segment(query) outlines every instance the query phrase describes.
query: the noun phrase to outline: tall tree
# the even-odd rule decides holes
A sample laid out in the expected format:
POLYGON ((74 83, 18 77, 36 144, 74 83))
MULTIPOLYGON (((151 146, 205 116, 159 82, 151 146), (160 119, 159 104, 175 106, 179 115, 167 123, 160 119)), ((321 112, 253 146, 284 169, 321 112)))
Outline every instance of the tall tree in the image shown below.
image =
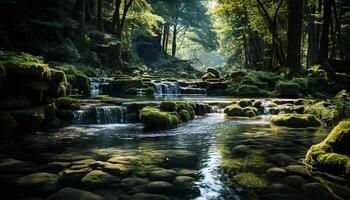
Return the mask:
POLYGON ((324 2, 323 21, 323 25, 321 38, 320 45, 319 53, 318 62, 322 62, 324 60, 328 58, 329 48, 329 32, 331 21, 332 16, 331 13, 331 7, 332 5, 330 0, 325 0, 324 2))
POLYGON ((116 0, 115 3, 115 9, 113 15, 113 20, 112 24, 113 30, 115 33, 117 40, 118 40, 115 49, 115 56, 116 56, 114 64, 116 68, 120 68, 122 67, 121 50, 121 45, 123 33, 123 30, 125 25, 127 14, 133 2, 133 0, 116 0))
POLYGON ((290 70, 291 70, 295 72, 299 72, 301 68, 301 62, 300 64, 301 54, 301 44, 302 28, 303 6, 303 0, 289 0, 288 3, 288 37, 287 58, 287 64, 290 70))
POLYGON ((97 26, 98 30, 102 31, 102 32, 104 31, 103 22, 103 0, 98 0, 97 5, 97 26))

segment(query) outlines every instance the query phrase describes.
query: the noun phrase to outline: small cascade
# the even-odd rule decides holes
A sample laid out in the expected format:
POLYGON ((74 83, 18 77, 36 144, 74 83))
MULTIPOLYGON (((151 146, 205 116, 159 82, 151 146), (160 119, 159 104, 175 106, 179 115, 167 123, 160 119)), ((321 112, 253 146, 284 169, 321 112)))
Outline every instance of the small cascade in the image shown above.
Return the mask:
POLYGON ((101 85, 107 85, 113 80, 110 78, 101 78, 94 77, 90 78, 90 95, 92 96, 96 96, 102 93, 101 89, 101 85))
POLYGON ((220 107, 222 106, 218 105, 209 105, 210 111, 210 113, 224 113, 224 109, 220 107))
POLYGON ((158 81, 152 80, 151 82, 155 87, 155 93, 158 95, 175 95, 179 93, 179 84, 177 82, 165 81, 158 81))
POLYGON ((91 107, 85 110, 78 111, 75 116, 74 120, 75 124, 107 124, 126 123, 127 121, 127 111, 126 107, 120 106, 100 106, 98 107, 91 107))
POLYGON ((183 94, 188 94, 203 95, 207 94, 207 93, 206 89, 202 88, 192 87, 193 86, 189 86, 185 87, 180 87, 180 93, 183 94))

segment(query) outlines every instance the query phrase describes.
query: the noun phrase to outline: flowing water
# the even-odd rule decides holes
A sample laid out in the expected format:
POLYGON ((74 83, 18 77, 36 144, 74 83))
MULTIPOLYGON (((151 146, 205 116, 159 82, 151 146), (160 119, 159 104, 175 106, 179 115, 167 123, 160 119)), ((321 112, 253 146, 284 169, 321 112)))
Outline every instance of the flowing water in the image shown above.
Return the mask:
MULTIPOLYGON (((349 182, 339 178, 320 176, 320 174, 312 174, 304 167, 303 160, 307 151, 310 146, 323 140, 329 132, 327 128, 309 129, 293 129, 272 127, 269 122, 270 114, 250 119, 238 118, 228 118, 221 112, 219 107, 213 106, 214 113, 199 117, 189 123, 185 123, 174 129, 154 132, 145 132, 140 123, 128 124, 123 124, 117 119, 110 119, 111 107, 105 107, 100 108, 96 115, 102 114, 107 116, 98 120, 96 124, 75 125, 50 132, 16 138, 10 141, 4 141, 0 146, 0 177, 4 177, 1 182, 6 192, 1 193, 3 199, 18 199, 23 196, 39 196, 31 191, 26 191, 22 193, 15 193, 16 186, 8 184, 13 176, 17 177, 36 172, 48 172, 60 175, 60 182, 58 188, 71 187, 86 190, 102 196, 106 199, 146 199, 143 193, 158 194, 162 196, 148 196, 148 199, 175 199, 221 200, 232 199, 236 200, 269 199, 350 199, 349 182), (80 171, 96 169, 106 171, 106 163, 114 163, 120 171, 113 184, 100 177, 98 184, 94 182, 82 182, 84 173, 80 171), (193 151, 198 157, 198 163, 194 164, 195 157, 191 157, 193 151), (17 168, 11 168, 11 162, 17 163, 17 168), (153 174, 166 169, 168 173, 153 174), (73 172, 77 175, 67 178, 68 174, 73 172), (16 160, 10 162, 9 158, 16 160), (177 158, 178 154, 182 159, 177 158)), ((112 107, 114 110, 121 107, 112 107)))

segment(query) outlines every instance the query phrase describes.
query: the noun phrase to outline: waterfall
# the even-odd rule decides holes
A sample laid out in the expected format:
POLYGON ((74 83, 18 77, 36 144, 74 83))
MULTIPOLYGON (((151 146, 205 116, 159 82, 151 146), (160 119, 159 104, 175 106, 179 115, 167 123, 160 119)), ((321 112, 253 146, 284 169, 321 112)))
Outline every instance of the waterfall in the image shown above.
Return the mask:
POLYGON ((92 96, 96 96, 100 94, 100 88, 101 80, 97 78, 90 78, 90 95, 92 96))
POLYGON ((224 113, 224 109, 222 108, 218 105, 209 105, 210 109, 210 113, 224 113))
POLYGON ((158 95, 174 95, 179 93, 179 84, 177 82, 165 81, 158 81, 152 80, 151 82, 155 87, 155 93, 158 95))
POLYGON ((78 111, 75 116, 74 120, 75 124, 109 124, 122 123, 126 123, 127 121, 127 111, 126 107, 120 106, 101 106, 97 107, 91 107, 85 110, 78 111))

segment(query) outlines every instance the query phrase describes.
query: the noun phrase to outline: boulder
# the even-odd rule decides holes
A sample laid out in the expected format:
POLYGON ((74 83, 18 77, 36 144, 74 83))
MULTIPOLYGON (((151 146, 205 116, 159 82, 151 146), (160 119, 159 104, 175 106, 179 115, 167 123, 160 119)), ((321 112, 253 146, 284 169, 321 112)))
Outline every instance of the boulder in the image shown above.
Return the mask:
POLYGON ((145 130, 162 130, 172 128, 177 126, 180 122, 180 120, 176 112, 163 112, 156 108, 152 107, 145 107, 140 113, 140 119, 141 121, 144 125, 145 130))
POLYGON ((78 189, 68 188, 63 188, 56 193, 49 197, 48 200, 104 200, 104 198, 100 196, 90 192, 78 189))
POLYGON ((162 195, 156 194, 140 193, 138 193, 134 195, 131 198, 131 200, 171 200, 167 197, 162 195))
POLYGON ((246 85, 241 85, 237 90, 237 95, 243 97, 267 97, 269 95, 267 91, 259 88, 259 87, 252 85, 248 85, 244 84, 246 85))
POLYGON ((263 179, 252 173, 241 173, 237 175, 236 174, 233 178, 233 181, 237 183, 240 186, 245 189, 254 190, 262 190, 266 188, 267 188, 267 182, 263 179))
POLYGON ((33 195, 42 196, 46 196, 51 194, 55 192, 57 187, 59 176, 55 174, 43 173, 35 173, 33 174, 28 175, 18 178, 15 182, 16 186, 20 188, 21 190, 31 194, 33 195))
POLYGON ((172 192, 174 192, 174 188, 172 184, 168 182, 162 181, 153 181, 155 182, 150 182, 147 186, 147 191, 151 192, 151 193, 168 194, 172 192))
POLYGON ((307 114, 281 114, 283 115, 278 115, 271 118, 271 123, 277 126, 284 126, 292 128, 302 128, 313 127, 317 127, 321 125, 320 121, 313 115, 307 114))
POLYGON ((116 79, 110 83, 108 90, 108 94, 115 95, 125 95, 127 90, 131 88, 142 88, 143 84, 141 79, 116 79))
POLYGON ((278 94, 279 97, 291 98, 298 97, 300 92, 300 87, 297 83, 289 82, 281 82, 276 85, 276 90, 278 94))
POLYGON ((175 178, 176 174, 177 173, 173 170, 169 169, 159 169, 161 170, 157 170, 149 172, 149 176, 152 180, 165 181, 171 181, 175 178))
POLYGON ((225 108, 224 112, 229 116, 246 117, 251 117, 255 116, 259 114, 257 109, 253 107, 247 107, 243 108, 238 105, 232 105, 225 107, 225 108))
POLYGON ((215 78, 220 78, 220 73, 217 69, 210 67, 208 68, 207 69, 207 73, 211 73, 214 74, 215 78))
POLYGON ((212 73, 207 73, 200 78, 204 81, 206 81, 210 79, 214 79, 217 77, 212 73))
POLYGON ((119 183, 119 179, 116 177, 100 170, 93 170, 84 176, 81 180, 82 183, 87 187, 92 188, 103 187, 107 187, 111 185, 119 183))
POLYGON ((174 186, 180 191, 184 190, 185 191, 191 190, 194 185, 195 179, 193 177, 183 176, 177 176, 173 182, 174 186))

